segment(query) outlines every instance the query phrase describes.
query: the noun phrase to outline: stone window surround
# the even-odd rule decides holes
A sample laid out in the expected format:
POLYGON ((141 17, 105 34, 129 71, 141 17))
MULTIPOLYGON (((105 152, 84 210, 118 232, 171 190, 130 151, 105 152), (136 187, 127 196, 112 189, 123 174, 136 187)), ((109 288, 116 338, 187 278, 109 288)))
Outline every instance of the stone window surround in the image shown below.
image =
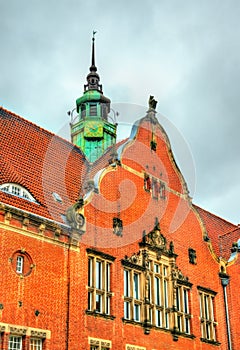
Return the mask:
POLYGON ((146 347, 138 346, 139 345, 126 344, 126 348, 124 349, 129 350, 146 350, 146 347))
POLYGON ((30 327, 20 325, 16 325, 5 323, 0 322, 0 332, 3 333, 9 333, 10 335, 14 335, 31 337, 45 339, 50 339, 51 337, 51 331, 30 327))
POLYGON ((88 344, 91 346, 97 346, 99 349, 100 350, 103 348, 107 348, 111 349, 112 347, 112 342, 109 340, 102 339, 98 338, 88 337, 88 344))

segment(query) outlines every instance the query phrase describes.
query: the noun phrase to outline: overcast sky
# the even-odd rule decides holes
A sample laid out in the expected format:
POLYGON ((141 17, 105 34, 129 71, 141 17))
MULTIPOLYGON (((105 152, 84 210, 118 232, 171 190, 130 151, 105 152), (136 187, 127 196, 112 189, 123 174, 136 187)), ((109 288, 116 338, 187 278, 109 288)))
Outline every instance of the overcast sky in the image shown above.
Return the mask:
POLYGON ((66 112, 75 108, 75 99, 81 95, 90 64, 91 37, 93 29, 97 31, 96 38, 96 62, 106 96, 110 98, 120 111, 119 123, 123 125, 141 117, 146 108, 149 95, 153 94, 158 101, 159 119, 169 134, 179 166, 189 185, 194 203, 234 223, 240 223, 239 199, 240 195, 240 164, 239 159, 240 139, 239 135, 240 113, 240 1, 236 0, 194 0, 124 1, 40 0, 0 0, 0 42, 1 46, 0 63, 0 105, 55 133, 61 133, 61 129, 67 128, 69 120, 66 112))

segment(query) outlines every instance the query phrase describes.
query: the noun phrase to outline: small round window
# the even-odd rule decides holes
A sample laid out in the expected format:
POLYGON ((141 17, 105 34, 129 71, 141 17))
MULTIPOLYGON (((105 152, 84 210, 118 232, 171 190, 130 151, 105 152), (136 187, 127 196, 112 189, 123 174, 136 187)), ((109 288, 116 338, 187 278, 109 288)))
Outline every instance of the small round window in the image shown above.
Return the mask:
POLYGON ((25 277, 31 274, 33 266, 33 262, 29 254, 23 250, 19 250, 15 252, 14 253, 11 258, 11 263, 12 267, 16 274, 20 275, 25 277))

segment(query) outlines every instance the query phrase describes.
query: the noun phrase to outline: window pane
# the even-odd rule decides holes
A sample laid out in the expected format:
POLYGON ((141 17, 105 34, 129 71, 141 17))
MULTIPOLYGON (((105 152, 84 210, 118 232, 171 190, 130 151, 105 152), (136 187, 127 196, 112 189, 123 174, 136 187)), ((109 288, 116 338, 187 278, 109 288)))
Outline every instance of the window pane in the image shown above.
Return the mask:
POLYGON ((159 273, 160 269, 158 264, 154 264, 154 271, 155 273, 159 273))
POLYGON ((108 262, 106 265, 106 290, 109 291, 110 291, 110 265, 108 262))
POLYGON ((169 315, 167 312, 165 315, 165 327, 168 328, 169 328, 169 315))
POLYGON ((165 307, 168 307, 168 285, 166 280, 164 280, 164 303, 165 307))
POLYGON ((101 289, 102 287, 102 262, 98 261, 96 261, 96 287, 97 289, 101 289))
POLYGON ((134 297, 135 299, 139 299, 139 274, 135 273, 134 274, 134 297))
POLYGON ((177 322, 179 331, 182 332, 182 322, 181 317, 179 314, 177 317, 177 322))
POLYGON ((188 290, 184 289, 184 311, 185 313, 189 313, 188 298, 188 290))
POLYGON ((12 194, 14 194, 18 196, 20 196, 20 188, 19 188, 16 186, 12 186, 12 194))
POLYGON ((162 315, 161 317, 161 311, 157 309, 156 312, 156 316, 155 314, 156 318, 156 325, 157 327, 161 327, 162 325, 161 319, 162 315))
POLYGON ((130 319, 130 303, 126 301, 124 303, 124 318, 126 319, 130 319))
POLYGON ((98 294, 96 294, 96 311, 98 312, 102 312, 102 295, 98 294))
POLYGON ((208 296, 206 295, 204 295, 204 302, 205 314, 205 318, 208 319, 209 319, 208 304, 208 296))
POLYGON ((92 279, 93 267, 93 260, 94 259, 90 258, 88 260, 88 286, 91 286, 89 287, 93 286, 92 280, 94 279, 92 279))
POLYGON ((32 338, 31 340, 30 338, 30 350, 42 350, 42 340, 40 339, 36 339, 32 338))
POLYGON ((156 305, 161 305, 160 298, 160 281, 158 277, 155 277, 154 281, 155 283, 155 301, 156 305))
POLYGON ((124 270, 124 296, 129 297, 130 293, 130 285, 129 280, 130 274, 128 270, 124 270))
POLYGON ((88 292, 88 310, 91 310, 89 311, 93 310, 92 303, 92 299, 93 293, 92 292, 88 292))
POLYGON ((91 104, 90 107, 90 116, 96 116, 97 114, 97 105, 95 104, 91 104))
POLYGON ((187 318, 185 318, 185 332, 189 334, 190 332, 190 320, 187 318))
POLYGON ((17 259, 16 268, 16 272, 19 273, 23 273, 23 263, 24 259, 23 256, 18 256, 17 259))
POLYGON ((9 339, 8 350, 21 350, 22 348, 22 337, 12 336, 11 335, 9 339))
POLYGON ((110 314, 110 297, 106 297, 106 314, 110 314))
POLYGON ((178 311, 180 311, 181 310, 180 295, 181 290, 180 287, 177 287, 176 290, 176 306, 178 311))
POLYGON ((140 321, 140 305, 136 304, 134 304, 134 320, 136 321, 140 321))

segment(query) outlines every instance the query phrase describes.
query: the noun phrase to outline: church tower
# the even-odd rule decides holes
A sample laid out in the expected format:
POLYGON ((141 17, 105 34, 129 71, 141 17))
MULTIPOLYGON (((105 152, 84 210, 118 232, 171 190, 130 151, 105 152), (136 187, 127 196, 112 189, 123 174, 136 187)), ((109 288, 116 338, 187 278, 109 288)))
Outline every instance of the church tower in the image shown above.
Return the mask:
POLYGON ((99 82, 100 78, 97 72, 97 68, 95 64, 95 37, 94 39, 95 32, 93 32, 92 43, 92 58, 91 67, 89 68, 90 72, 87 76, 87 83, 84 87, 84 94, 76 100, 76 110, 78 114, 77 116, 71 124, 71 139, 74 144, 80 147, 90 162, 96 161, 105 151, 108 147, 116 143, 116 132, 117 124, 109 121, 110 104, 111 100, 103 95, 102 86, 99 82))

